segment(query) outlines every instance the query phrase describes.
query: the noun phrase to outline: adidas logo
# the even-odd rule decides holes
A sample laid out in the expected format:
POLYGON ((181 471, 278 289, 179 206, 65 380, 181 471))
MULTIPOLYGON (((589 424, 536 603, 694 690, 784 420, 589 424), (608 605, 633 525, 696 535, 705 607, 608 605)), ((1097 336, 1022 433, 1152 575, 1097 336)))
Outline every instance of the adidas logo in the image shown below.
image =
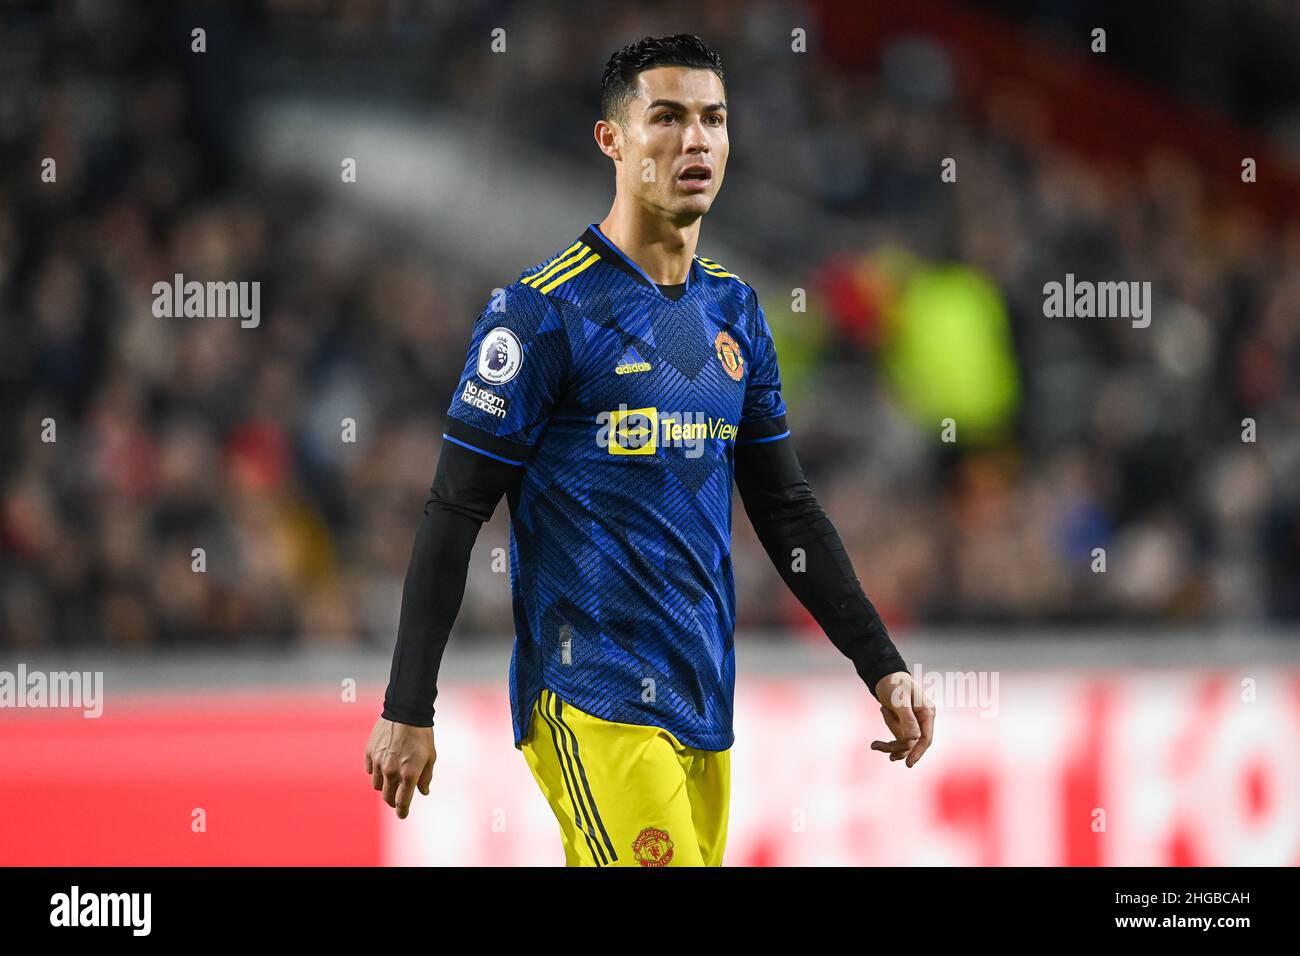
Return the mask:
POLYGON ((642 358, 634 347, 629 346, 625 351, 618 365, 616 365, 615 372, 620 375, 643 372, 651 370, 651 365, 642 358))

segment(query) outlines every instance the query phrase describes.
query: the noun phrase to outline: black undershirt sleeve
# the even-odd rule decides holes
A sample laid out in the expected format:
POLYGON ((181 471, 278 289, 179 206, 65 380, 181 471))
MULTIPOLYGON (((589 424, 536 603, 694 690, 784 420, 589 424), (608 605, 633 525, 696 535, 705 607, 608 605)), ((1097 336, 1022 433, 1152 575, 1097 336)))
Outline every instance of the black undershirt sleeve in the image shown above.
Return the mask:
POLYGON ((745 510, 767 554, 791 591, 815 619, 833 644, 849 659, 874 697, 878 680, 892 673, 907 670, 874 606, 865 595, 836 529, 817 501, 805 480, 782 416, 762 422, 747 441, 744 427, 735 454, 735 476, 745 510), (796 571, 792 566, 796 547, 804 550, 804 570, 796 571))
POLYGON ((451 629, 463 599, 471 553, 482 524, 490 518, 500 500, 522 477, 523 467, 516 461, 523 456, 509 444, 449 419, 448 432, 452 440, 444 439, 433 482, 416 535, 404 584, 397 638, 382 716, 388 720, 423 727, 432 726, 439 668, 451 629), (457 443, 456 439, 475 445, 476 451, 457 443))

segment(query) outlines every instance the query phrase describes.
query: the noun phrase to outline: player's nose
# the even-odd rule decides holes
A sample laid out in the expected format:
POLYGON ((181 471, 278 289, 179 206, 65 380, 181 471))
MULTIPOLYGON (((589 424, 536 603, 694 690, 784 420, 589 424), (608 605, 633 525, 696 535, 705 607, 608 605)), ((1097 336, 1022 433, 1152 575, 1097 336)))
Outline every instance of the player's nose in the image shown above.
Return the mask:
POLYGON ((684 130, 683 143, 687 153, 709 152, 710 147, 706 133, 701 120, 687 124, 684 130))

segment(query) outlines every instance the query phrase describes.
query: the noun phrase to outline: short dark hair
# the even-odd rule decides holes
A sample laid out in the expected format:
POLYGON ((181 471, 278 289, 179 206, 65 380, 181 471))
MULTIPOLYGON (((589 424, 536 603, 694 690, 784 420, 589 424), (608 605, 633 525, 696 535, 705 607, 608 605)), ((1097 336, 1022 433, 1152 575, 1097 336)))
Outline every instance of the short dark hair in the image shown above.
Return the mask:
POLYGON ((698 36, 686 34, 662 37, 646 37, 630 44, 613 54, 607 62, 602 79, 601 109, 603 118, 624 121, 627 106, 636 94, 638 75, 643 71, 662 66, 677 66, 712 70, 725 85, 725 77, 719 55, 708 47, 698 36))

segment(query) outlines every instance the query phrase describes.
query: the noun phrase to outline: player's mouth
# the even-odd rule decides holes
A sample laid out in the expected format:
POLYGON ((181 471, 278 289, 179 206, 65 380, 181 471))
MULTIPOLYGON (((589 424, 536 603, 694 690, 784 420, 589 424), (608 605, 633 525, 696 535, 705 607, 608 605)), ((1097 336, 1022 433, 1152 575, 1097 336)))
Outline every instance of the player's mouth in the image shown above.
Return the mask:
POLYGON ((712 179, 712 170, 708 165, 694 164, 684 168, 677 178, 678 184, 689 191, 700 192, 705 190, 710 186, 712 179))

